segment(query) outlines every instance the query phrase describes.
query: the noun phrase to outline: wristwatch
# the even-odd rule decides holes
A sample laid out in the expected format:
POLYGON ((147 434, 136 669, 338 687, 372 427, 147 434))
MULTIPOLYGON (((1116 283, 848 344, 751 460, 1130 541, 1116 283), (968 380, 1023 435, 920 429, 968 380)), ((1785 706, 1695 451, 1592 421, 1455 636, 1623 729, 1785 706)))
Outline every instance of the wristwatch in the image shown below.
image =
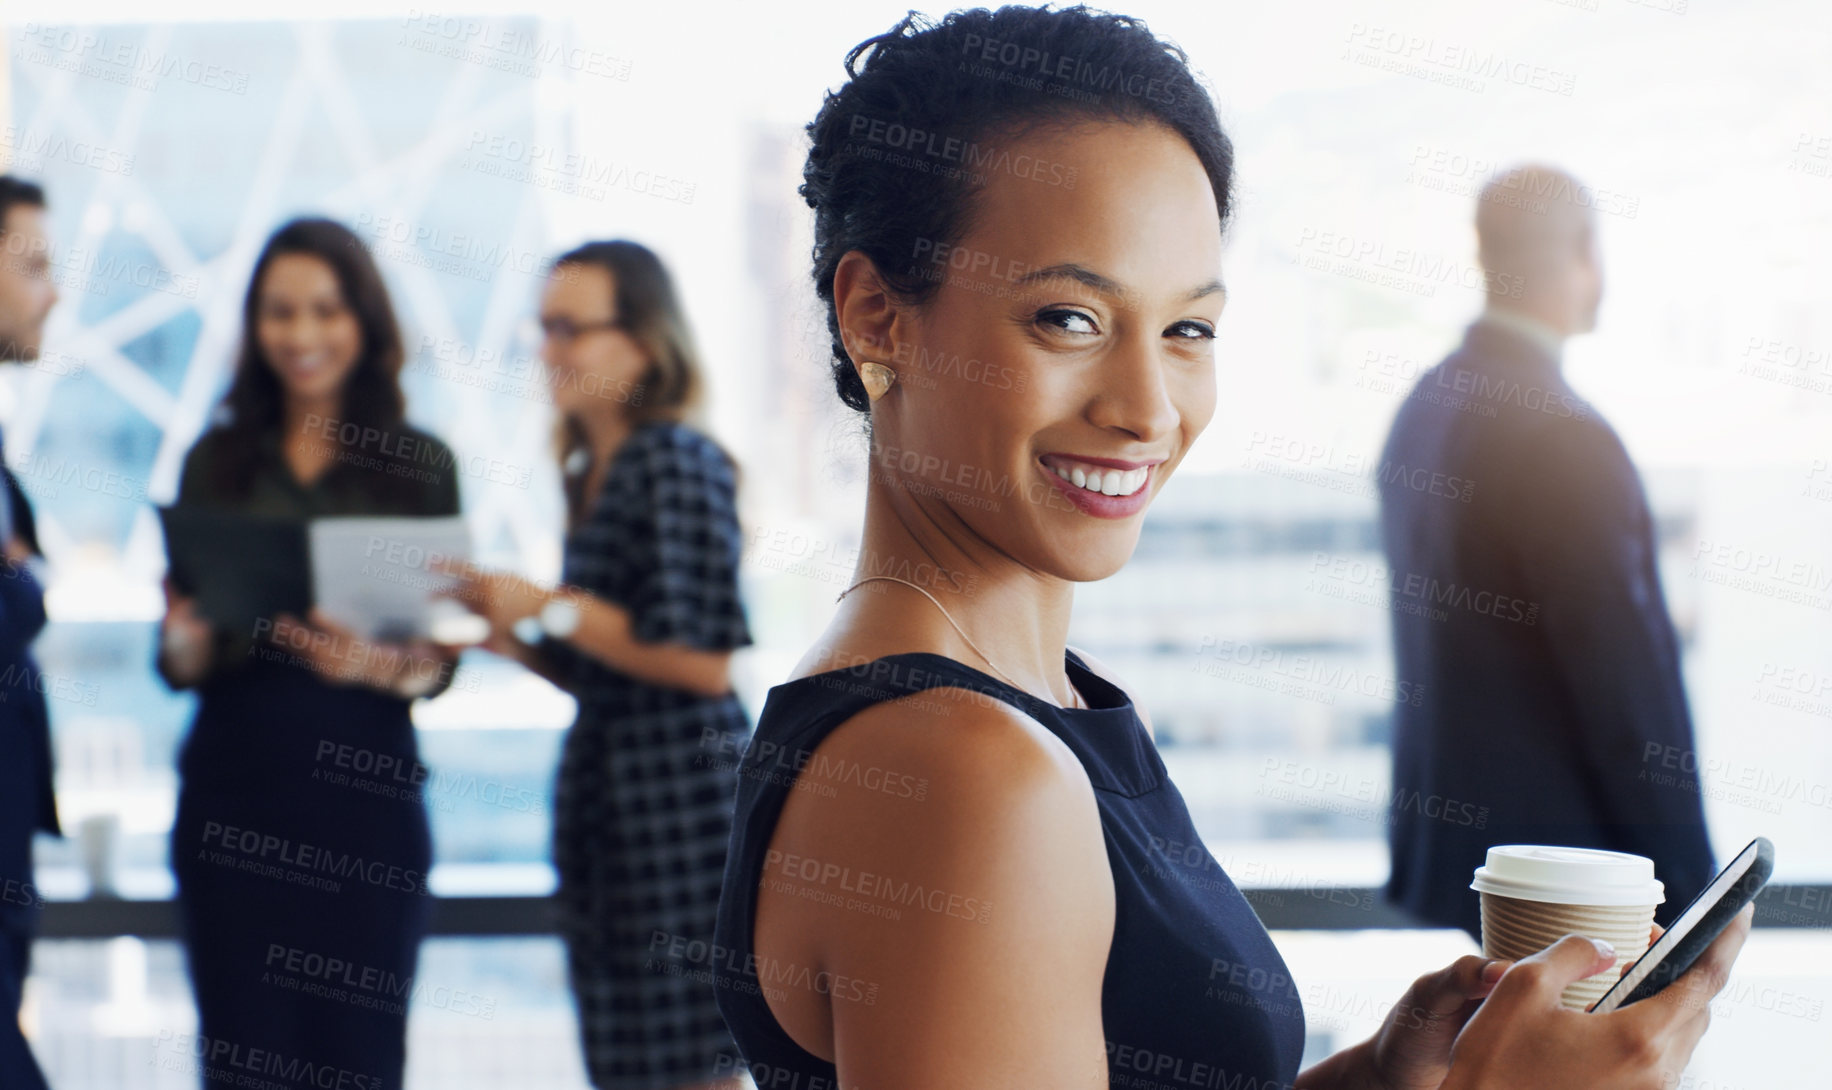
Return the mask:
POLYGON ((556 639, 567 639, 577 631, 581 618, 580 610, 574 602, 556 597, 546 604, 537 615, 539 624, 544 633, 556 639))
POLYGON ((533 645, 545 636, 564 640, 574 634, 579 627, 580 613, 578 606, 572 602, 556 596, 546 603, 536 614, 520 619, 513 627, 514 634, 521 643, 533 645))

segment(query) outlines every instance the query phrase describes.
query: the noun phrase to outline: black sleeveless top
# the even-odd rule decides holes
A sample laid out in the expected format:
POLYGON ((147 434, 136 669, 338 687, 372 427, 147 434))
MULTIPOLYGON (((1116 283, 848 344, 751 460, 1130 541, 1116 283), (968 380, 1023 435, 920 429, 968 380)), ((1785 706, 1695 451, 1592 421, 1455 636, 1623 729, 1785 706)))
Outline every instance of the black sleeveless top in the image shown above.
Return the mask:
MULTIPOLYGON (((1260 919, 1197 836, 1186 805, 1124 691, 1092 672, 1071 650, 1065 657, 1069 677, 1090 708, 1061 709, 949 657, 927 652, 900 653, 771 687, 739 766, 739 789, 713 944, 717 1002, 755 1081, 762 1087, 837 1088, 836 1067, 798 1046, 776 1021, 763 992, 797 986, 831 989, 835 1002, 874 1000, 855 979, 771 980, 778 970, 757 960, 752 942, 758 888, 771 836, 796 776, 828 734, 857 712, 874 703, 942 686, 972 691, 941 694, 929 699, 1004 700, 1043 724, 1077 755, 1094 789, 1114 884, 1116 914, 1101 999, 1110 1087, 1287 1090, 1298 1073, 1306 1029, 1299 994, 1260 919)), ((972 914, 971 904, 940 905, 938 910, 972 914)), ((885 783, 874 788, 899 793, 906 785, 885 783)))

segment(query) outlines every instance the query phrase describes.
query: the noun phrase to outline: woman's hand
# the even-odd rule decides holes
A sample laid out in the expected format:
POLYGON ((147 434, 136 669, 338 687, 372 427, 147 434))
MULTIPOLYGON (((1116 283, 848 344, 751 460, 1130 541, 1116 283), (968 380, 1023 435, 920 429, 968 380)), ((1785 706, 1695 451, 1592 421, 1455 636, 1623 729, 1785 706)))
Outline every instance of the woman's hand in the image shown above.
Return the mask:
POLYGON ((36 555, 20 536, 15 535, 6 542, 4 548, 4 558, 10 565, 25 565, 36 555))
POLYGON ((1613 967, 1614 953, 1605 954, 1592 940, 1573 935, 1509 967, 1454 1042, 1450 1068, 1441 1090, 1535 1090, 1583 1086, 1606 1090, 1653 1090, 1675 1086, 1710 1021, 1708 1002, 1723 988, 1731 968, 1750 932, 1754 905, 1746 906, 1687 972, 1656 995, 1602 1015, 1562 1007, 1559 997, 1568 984, 1613 967))
POLYGON ((197 612, 194 599, 179 593, 169 577, 162 582, 167 609, 160 628, 160 650, 165 671, 172 680, 181 684, 188 684, 200 678, 208 669, 214 646, 214 627, 197 612))
POLYGON ((549 658, 535 646, 525 642, 514 633, 517 623, 536 614, 551 601, 558 599, 588 606, 593 600, 583 592, 571 588, 549 591, 513 573, 481 569, 467 561, 447 560, 432 565, 432 570, 454 578, 455 585, 435 593, 439 596, 452 599, 487 621, 489 634, 475 646, 519 664, 557 685, 564 685, 564 681, 549 658))
POLYGON ((491 637, 483 643, 487 649, 498 650, 503 640, 512 639, 512 630, 518 621, 538 613, 553 597, 553 593, 514 573, 495 570, 484 570, 461 561, 449 561, 434 567, 436 571, 454 577, 458 584, 438 594, 453 599, 489 622, 491 637))
POLYGON ((451 652, 423 639, 398 642, 367 640, 314 607, 309 614, 310 624, 287 612, 276 617, 269 640, 327 680, 340 685, 360 685, 400 696, 407 679, 438 681, 439 672, 451 670, 451 652))
POLYGON ((1468 954, 1443 969, 1419 977, 1389 1011, 1381 1027, 1368 1044, 1369 1059, 1378 1085, 1389 1090, 1438 1090, 1450 1069, 1453 1043, 1512 962, 1468 954))

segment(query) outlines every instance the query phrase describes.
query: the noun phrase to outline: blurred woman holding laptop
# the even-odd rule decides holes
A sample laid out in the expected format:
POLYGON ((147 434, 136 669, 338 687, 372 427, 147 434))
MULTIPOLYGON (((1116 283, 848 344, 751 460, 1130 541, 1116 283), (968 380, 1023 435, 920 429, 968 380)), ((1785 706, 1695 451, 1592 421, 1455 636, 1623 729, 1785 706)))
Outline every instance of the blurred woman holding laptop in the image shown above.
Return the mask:
POLYGON ((542 352, 559 418, 557 445, 569 508, 561 588, 548 591, 509 573, 469 573, 456 596, 491 621, 486 647, 534 668, 579 699, 578 717, 566 737, 555 792, 554 860, 559 876, 558 898, 589 1076, 599 1090, 659 1090, 670 1087, 733 1087, 734 1048, 702 965, 678 965, 664 954, 711 940, 735 792, 734 764, 750 722, 727 677, 731 652, 752 642, 736 584, 742 544, 735 500, 736 466, 717 443, 686 420, 701 398, 700 362, 668 273, 654 253, 632 241, 589 242, 557 259, 541 300, 542 352))
MULTIPOLYGON (((168 581, 158 669, 170 686, 198 690, 198 713, 179 757, 181 786, 170 848, 202 1038, 275 1052, 289 1061, 370 1076, 378 1087, 400 1087, 404 1070, 406 1007, 430 904, 426 883, 432 845, 409 706, 449 686, 454 653, 425 642, 394 644, 363 640, 323 618, 263 617, 246 631, 212 623, 168 581)), ((258 256, 243 306, 243 340, 219 421, 196 442, 185 459, 177 502, 279 521, 339 516, 451 516, 460 512, 455 462, 443 443, 406 424, 399 380, 404 345, 383 279, 357 235, 332 220, 305 217, 280 227, 258 256)))

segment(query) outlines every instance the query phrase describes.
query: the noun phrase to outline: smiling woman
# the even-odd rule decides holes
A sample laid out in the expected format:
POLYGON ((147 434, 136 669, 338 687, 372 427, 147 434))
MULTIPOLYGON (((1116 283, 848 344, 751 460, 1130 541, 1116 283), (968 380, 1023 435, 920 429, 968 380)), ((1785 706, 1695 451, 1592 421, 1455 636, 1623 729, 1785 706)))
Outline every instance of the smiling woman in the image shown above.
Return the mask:
MULTIPOLYGON (((169 846, 201 1039, 292 1051, 324 1065, 372 1073, 380 1086, 398 1086, 405 1068, 406 1007, 400 1003, 364 1007, 281 985, 275 962, 334 959, 395 980, 412 980, 430 912, 425 882, 433 851, 427 807, 419 792, 396 793, 374 780, 339 774, 329 754, 360 753, 400 768, 420 768, 410 704, 450 687, 455 651, 416 638, 404 644, 363 640, 315 612, 310 627, 285 614, 244 626, 209 620, 192 592, 168 579, 157 669, 172 688, 198 690, 197 715, 178 758, 181 785, 169 846), (357 861, 359 872, 320 873, 337 861, 357 861)), ((289 523, 349 516, 455 516, 460 492, 450 449, 406 422, 398 377, 404 352, 390 298, 370 253, 352 231, 333 220, 304 217, 276 229, 256 259, 243 305, 244 339, 220 422, 202 435, 186 457, 176 504, 289 523)))
MULTIPOLYGON (((1180 51, 1133 19, 1088 9, 959 11, 932 25, 913 15, 848 54, 846 80, 815 117, 801 192, 815 212, 814 283, 827 306, 836 392, 868 421, 870 468, 859 568, 823 638, 768 696, 743 762, 714 945, 720 1007, 758 1085, 985 1088, 1142 1086, 1341 1087, 1652 1086, 1678 1072, 1703 1029, 1703 1005, 1676 992, 1618 1021, 1559 1010, 1563 986, 1612 962, 1576 936, 1513 967, 1472 956, 1416 980, 1376 1036, 1299 1073, 1305 1033, 1301 994, 1256 915, 1207 850, 1166 855, 1162 846, 1202 844, 1131 694, 1097 662, 1065 645, 1075 584, 1109 577, 1132 556, 1146 509, 1213 417, 1217 399, 1213 338, 1226 296, 1218 273, 1231 196, 1233 149, 1180 51)), ((1746 918, 1714 949, 1694 984, 1713 992, 1747 931, 1746 918)))

